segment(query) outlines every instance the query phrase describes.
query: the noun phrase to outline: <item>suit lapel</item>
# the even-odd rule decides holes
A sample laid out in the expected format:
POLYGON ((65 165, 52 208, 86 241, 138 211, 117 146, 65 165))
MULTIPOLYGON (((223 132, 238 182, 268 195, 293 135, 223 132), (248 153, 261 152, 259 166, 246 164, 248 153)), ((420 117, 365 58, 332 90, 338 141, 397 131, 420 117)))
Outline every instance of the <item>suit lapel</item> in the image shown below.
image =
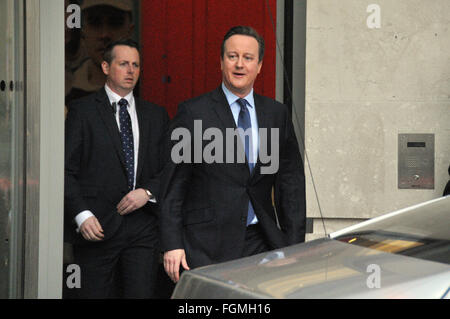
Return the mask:
POLYGON ((213 100, 217 103, 214 103, 214 110, 218 116, 222 123, 224 129, 228 128, 232 128, 236 129, 237 127, 235 122, 229 105, 224 93, 223 92, 220 86, 218 89, 212 92, 212 96, 213 100))
POLYGON ((266 113, 266 107, 264 104, 264 100, 258 95, 254 93, 255 109, 257 117, 258 126, 258 130, 260 133, 263 128, 266 132, 264 140, 261 139, 261 134, 259 133, 258 140, 259 140, 257 161, 251 175, 251 179, 258 178, 256 177, 261 176, 260 169, 262 164, 260 159, 261 147, 262 143, 264 143, 266 148, 266 154, 270 154, 271 150, 270 144, 271 136, 270 128, 268 124, 268 117, 266 113))
POLYGON ((125 170, 125 162, 120 135, 116 120, 114 116, 115 112, 112 107, 107 96, 104 87, 98 93, 96 98, 97 104, 97 108, 105 125, 110 136, 115 149, 123 167, 125 170))
POLYGON ((150 138, 149 129, 150 129, 149 122, 145 117, 145 110, 141 100, 135 97, 136 112, 137 114, 139 130, 139 144, 137 168, 136 177, 137 182, 142 170, 144 163, 144 159, 146 152, 147 146, 150 142, 150 138))

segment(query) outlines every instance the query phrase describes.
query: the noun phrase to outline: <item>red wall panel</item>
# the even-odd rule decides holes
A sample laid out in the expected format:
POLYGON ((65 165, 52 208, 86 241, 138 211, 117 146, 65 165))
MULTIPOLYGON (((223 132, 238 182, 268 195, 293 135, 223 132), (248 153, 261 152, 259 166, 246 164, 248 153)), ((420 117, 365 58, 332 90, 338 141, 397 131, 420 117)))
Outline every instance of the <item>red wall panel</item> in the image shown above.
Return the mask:
POLYGON ((255 92, 274 98, 275 92, 275 51, 276 45, 273 27, 277 22, 270 20, 276 17, 276 0, 250 0, 246 1, 236 0, 146 0, 141 3, 141 38, 143 65, 141 80, 141 97, 167 107, 170 116, 175 115, 177 105, 182 101, 214 89, 221 83, 220 60, 220 49, 223 36, 234 25, 248 25, 253 27, 265 38, 266 48, 262 71, 255 83, 255 92))
POLYGON ((141 55, 142 59, 141 64, 141 75, 140 80, 141 96, 145 99, 166 107, 166 86, 161 77, 167 73, 167 60, 163 55, 166 51, 165 45, 166 41, 166 0, 146 0, 141 2, 141 55))

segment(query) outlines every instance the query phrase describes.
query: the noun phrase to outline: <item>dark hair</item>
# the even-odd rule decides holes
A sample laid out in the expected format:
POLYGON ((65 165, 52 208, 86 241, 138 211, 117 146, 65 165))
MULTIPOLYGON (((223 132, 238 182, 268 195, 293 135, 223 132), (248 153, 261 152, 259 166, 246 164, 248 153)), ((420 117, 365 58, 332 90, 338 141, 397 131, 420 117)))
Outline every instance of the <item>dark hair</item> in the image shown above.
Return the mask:
POLYGON ((103 56, 103 60, 107 62, 109 64, 111 64, 112 60, 114 59, 113 52, 114 47, 121 45, 122 45, 134 48, 139 52, 139 48, 137 42, 131 39, 119 39, 121 40, 114 41, 109 44, 105 49, 103 56))
POLYGON ((225 35, 222 43, 221 50, 221 55, 222 59, 223 59, 225 51, 225 43, 227 39, 234 35, 244 35, 252 37, 256 39, 258 43, 259 49, 258 53, 259 55, 259 63, 263 60, 265 48, 264 40, 252 27, 246 26, 233 26, 225 35))

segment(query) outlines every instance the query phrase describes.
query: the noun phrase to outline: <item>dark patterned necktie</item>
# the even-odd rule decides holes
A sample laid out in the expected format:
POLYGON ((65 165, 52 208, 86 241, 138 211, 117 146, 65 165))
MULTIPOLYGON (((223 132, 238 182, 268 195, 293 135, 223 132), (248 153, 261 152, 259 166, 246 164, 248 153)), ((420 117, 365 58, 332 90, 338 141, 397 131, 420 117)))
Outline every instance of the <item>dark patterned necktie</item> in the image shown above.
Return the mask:
POLYGON ((134 185, 134 148, 133 135, 130 115, 127 110, 128 101, 126 99, 122 99, 117 103, 120 107, 119 114, 120 132, 125 159, 125 163, 127 175, 128 186, 128 190, 131 191, 134 185))
MULTIPOLYGON (((245 132, 247 129, 251 129, 251 123, 250 116, 249 112, 247 108, 247 101, 244 99, 238 99, 237 102, 241 108, 239 113, 238 122, 238 127, 243 129, 245 132)), ((254 165, 253 160, 251 161, 252 157, 250 157, 250 152, 253 152, 250 149, 250 136, 244 134, 243 138, 244 148, 250 171, 252 172, 254 165)), ((252 205, 251 201, 249 201, 248 210, 247 221, 246 225, 248 226, 255 217, 254 209, 252 205)))

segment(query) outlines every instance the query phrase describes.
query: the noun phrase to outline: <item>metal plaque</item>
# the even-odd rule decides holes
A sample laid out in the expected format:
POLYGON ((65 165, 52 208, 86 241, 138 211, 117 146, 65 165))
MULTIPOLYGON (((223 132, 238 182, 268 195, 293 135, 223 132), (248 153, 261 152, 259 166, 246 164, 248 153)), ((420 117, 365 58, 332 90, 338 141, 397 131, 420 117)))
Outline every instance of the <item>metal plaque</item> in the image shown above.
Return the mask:
POLYGON ((434 171, 435 161, 434 148, 435 138, 434 134, 398 134, 398 189, 434 189, 434 171))

